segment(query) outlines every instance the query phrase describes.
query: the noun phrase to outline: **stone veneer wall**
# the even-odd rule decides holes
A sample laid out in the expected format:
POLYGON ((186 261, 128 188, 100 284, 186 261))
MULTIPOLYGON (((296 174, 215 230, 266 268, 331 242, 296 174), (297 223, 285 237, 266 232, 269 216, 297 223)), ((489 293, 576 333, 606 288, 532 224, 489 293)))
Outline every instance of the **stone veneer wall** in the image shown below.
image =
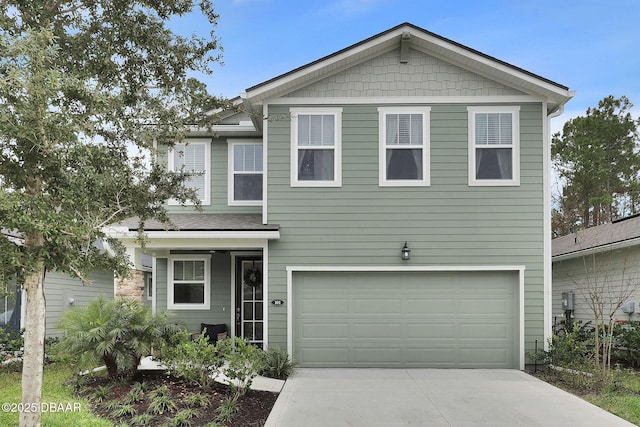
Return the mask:
POLYGON ((128 277, 121 279, 117 279, 116 284, 116 296, 123 296, 135 299, 140 302, 143 302, 145 285, 145 273, 141 270, 132 270, 128 277))

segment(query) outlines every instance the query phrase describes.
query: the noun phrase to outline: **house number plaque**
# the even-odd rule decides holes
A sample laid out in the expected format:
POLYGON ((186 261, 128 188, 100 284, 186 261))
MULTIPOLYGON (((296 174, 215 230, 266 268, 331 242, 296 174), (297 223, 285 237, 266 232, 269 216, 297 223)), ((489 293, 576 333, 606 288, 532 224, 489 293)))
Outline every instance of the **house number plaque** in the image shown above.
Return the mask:
POLYGON ((275 299, 277 300, 272 300, 271 303, 276 306, 284 305, 284 301, 283 300, 275 299))

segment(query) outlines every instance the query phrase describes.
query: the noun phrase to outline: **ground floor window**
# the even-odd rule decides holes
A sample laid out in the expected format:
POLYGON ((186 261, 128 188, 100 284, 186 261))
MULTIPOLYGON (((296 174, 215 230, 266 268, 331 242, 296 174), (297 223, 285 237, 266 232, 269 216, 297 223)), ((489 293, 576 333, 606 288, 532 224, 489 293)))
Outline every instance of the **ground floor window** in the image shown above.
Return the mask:
POLYGON ((203 309, 208 310, 210 307, 210 257, 190 257, 188 258, 174 258, 169 260, 168 283, 168 298, 167 305, 169 309, 203 309))

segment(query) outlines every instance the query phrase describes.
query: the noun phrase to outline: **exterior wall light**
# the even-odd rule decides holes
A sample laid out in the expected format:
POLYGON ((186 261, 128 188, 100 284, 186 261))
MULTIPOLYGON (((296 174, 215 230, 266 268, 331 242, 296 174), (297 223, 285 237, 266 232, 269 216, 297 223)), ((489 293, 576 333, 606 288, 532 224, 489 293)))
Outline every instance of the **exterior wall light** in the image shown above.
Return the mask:
POLYGON ((409 249, 409 248, 406 241, 404 244, 404 245, 401 250, 401 259, 404 260, 410 260, 410 255, 411 249, 409 249))

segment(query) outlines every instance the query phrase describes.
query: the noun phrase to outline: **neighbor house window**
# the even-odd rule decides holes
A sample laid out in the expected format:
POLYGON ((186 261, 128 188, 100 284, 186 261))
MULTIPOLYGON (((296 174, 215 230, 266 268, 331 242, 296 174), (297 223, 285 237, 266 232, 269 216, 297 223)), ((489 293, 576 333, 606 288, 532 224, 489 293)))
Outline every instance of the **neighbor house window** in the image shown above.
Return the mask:
POLYGON ((146 288, 147 300, 152 301, 153 299, 153 284, 152 275, 151 273, 147 273, 145 278, 146 282, 145 287, 146 285, 146 288))
POLYGON ((507 186, 520 184, 519 137, 519 107, 468 107, 469 129, 469 186, 507 186))
POLYGON ((430 107, 417 108, 397 107, 380 107, 379 112, 379 138, 380 142, 379 163, 379 186, 428 186, 430 182, 429 154, 430 138, 429 121, 430 107))
POLYGON ((260 205, 263 197, 263 146, 254 142, 232 142, 229 147, 229 170, 231 171, 229 175, 228 199, 229 205, 260 205))
POLYGON ((291 131, 292 137, 291 160, 291 186, 299 186, 336 187, 341 186, 341 123, 342 109, 336 108, 323 108, 303 109, 291 108, 291 131))
MULTIPOLYGON (((195 190, 198 198, 204 206, 210 204, 210 143, 196 140, 187 140, 177 144, 168 152, 168 164, 169 170, 178 172, 182 170, 186 172, 189 176, 185 183, 186 186, 195 190)), ((177 201, 170 201, 169 204, 177 204, 177 201)))
POLYGON ((168 277, 168 295, 167 308, 172 309, 201 309, 208 310, 210 307, 210 282, 209 278, 210 272, 209 265, 210 261, 210 257, 191 257, 187 258, 173 258, 169 260, 168 277))

